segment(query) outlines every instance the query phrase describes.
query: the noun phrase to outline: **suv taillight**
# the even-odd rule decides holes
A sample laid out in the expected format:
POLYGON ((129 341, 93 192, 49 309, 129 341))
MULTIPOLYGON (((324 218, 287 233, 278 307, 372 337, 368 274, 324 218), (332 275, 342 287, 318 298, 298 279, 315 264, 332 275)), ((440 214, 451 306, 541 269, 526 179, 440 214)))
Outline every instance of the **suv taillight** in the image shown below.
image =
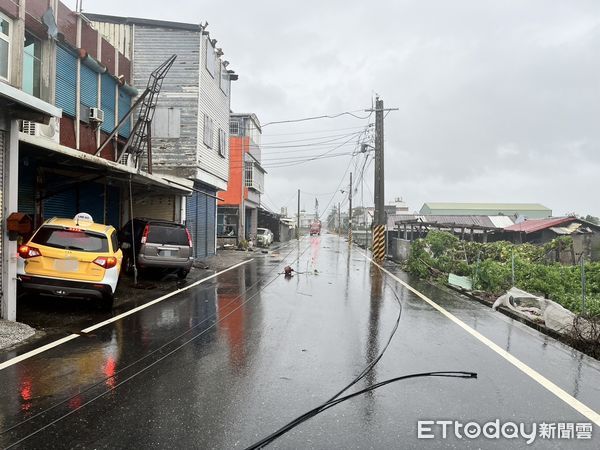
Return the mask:
POLYGON ((32 258, 33 257, 42 256, 40 250, 34 247, 31 247, 27 245, 21 245, 18 249, 18 254, 24 259, 32 258))
POLYGON ((189 246, 189 247, 193 247, 192 238, 190 233, 188 229, 186 227, 185 230, 187 235, 189 246))
POLYGON ((141 243, 144 244, 146 243, 149 232, 149 225, 146 225, 143 231, 142 237, 141 239, 141 243))
POLYGON ((95 264, 105 269, 108 269, 116 266, 118 260, 114 257, 107 257, 101 256, 103 257, 98 257, 92 262, 95 264))

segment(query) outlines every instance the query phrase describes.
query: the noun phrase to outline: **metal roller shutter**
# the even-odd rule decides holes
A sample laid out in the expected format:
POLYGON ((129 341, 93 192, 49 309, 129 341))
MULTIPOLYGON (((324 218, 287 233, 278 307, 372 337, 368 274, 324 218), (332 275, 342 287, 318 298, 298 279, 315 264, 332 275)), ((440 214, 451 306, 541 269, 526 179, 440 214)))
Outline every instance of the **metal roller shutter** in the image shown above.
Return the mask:
POLYGON ((216 199, 206 196, 207 202, 207 239, 206 254, 210 256, 215 254, 216 224, 216 199))
POLYGON ((43 200, 43 213, 44 221, 53 217, 68 218, 73 218, 78 213, 77 208, 77 192, 74 186, 74 188, 59 193, 43 200))
POLYGON ((81 65, 81 95, 80 97, 81 103, 88 107, 97 107, 98 103, 98 74, 88 67, 84 65, 81 65))
POLYGON ((79 207, 77 212, 85 212, 91 215, 95 223, 104 223, 104 185, 96 183, 86 183, 79 186, 79 207))
POLYGON ((103 74, 101 77, 101 108, 104 112, 104 121, 101 127, 102 130, 108 133, 112 132, 115 127, 115 99, 117 82, 113 77, 107 74, 103 74))
MULTIPOLYGON (((131 107, 131 97, 126 94, 119 89, 119 106, 118 110, 119 114, 119 120, 121 120, 129 110, 131 107)), ((119 134, 124 137, 129 137, 131 130, 131 116, 120 129, 119 134)))
POLYGON ((63 109, 63 113, 67 114, 74 117, 76 113, 76 97, 77 63, 76 57, 62 47, 57 46, 56 63, 56 106, 63 109))
POLYGON ((134 202, 134 217, 142 217, 154 219, 160 219, 172 221, 175 219, 175 212, 176 202, 174 196, 149 196, 138 202, 134 202))
POLYGON ((207 197, 201 193, 197 193, 198 197, 197 220, 197 225, 198 235, 197 244, 198 250, 197 257, 202 258, 207 257, 207 216, 208 212, 207 205, 207 197))
POLYGON ((121 225, 121 192, 119 187, 113 186, 107 186, 107 199, 106 203, 107 207, 107 218, 106 223, 118 229, 121 225))

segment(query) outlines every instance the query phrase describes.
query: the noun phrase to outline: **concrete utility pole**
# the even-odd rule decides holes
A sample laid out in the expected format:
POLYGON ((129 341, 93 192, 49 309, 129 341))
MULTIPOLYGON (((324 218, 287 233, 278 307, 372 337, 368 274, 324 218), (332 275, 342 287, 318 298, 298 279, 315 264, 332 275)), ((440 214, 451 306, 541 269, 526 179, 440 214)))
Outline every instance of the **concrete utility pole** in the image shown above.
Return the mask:
POLYGON ((349 219, 348 240, 350 246, 352 243, 352 188, 353 190, 352 181, 352 172, 350 172, 349 196, 349 219))
POLYGON ((366 110, 369 112, 375 112, 375 160, 374 183, 374 202, 375 208, 373 224, 373 229, 374 233, 373 240, 373 255, 375 260, 384 260, 386 251, 385 232, 387 221, 385 210, 385 182, 384 159, 384 112, 387 111, 397 110, 397 108, 385 109, 383 101, 378 97, 376 97, 375 109, 366 110))
POLYGON ((300 237, 300 189, 298 189, 298 193, 297 214, 297 224, 296 237, 299 241, 300 237))

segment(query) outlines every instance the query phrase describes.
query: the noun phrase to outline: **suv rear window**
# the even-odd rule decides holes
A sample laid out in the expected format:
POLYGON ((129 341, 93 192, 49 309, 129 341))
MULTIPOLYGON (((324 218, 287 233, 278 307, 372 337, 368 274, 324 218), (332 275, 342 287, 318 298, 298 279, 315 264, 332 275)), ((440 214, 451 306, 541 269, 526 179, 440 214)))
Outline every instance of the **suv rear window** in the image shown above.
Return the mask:
POLYGON ((79 251, 88 252, 98 252, 96 253, 108 252, 108 240, 105 235, 84 231, 79 231, 50 227, 41 227, 32 239, 32 242, 37 244, 55 248, 79 251))
POLYGON ((147 238, 147 243, 166 244, 184 246, 188 246, 189 244, 188 237, 185 228, 165 225, 151 225, 149 227, 149 232, 147 238))

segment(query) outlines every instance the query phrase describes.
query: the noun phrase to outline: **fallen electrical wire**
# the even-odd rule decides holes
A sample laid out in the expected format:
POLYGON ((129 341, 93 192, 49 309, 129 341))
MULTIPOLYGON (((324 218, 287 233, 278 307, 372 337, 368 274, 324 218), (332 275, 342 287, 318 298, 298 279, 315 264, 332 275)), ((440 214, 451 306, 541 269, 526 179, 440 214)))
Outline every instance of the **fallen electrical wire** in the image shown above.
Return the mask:
POLYGON ((361 380, 370 372, 381 359, 388 348, 392 340, 398 329, 402 313, 402 303, 395 289, 392 286, 392 291, 399 307, 398 315, 393 328, 385 345, 376 357, 347 385, 325 402, 313 409, 297 417, 276 431, 257 442, 246 448, 246 450, 261 449, 294 428, 313 417, 328 409, 352 398, 379 388, 391 383, 411 378, 428 377, 471 378, 476 378, 477 374, 473 372, 453 371, 445 371, 418 373, 401 376, 383 381, 356 392, 343 397, 341 395, 361 380))

